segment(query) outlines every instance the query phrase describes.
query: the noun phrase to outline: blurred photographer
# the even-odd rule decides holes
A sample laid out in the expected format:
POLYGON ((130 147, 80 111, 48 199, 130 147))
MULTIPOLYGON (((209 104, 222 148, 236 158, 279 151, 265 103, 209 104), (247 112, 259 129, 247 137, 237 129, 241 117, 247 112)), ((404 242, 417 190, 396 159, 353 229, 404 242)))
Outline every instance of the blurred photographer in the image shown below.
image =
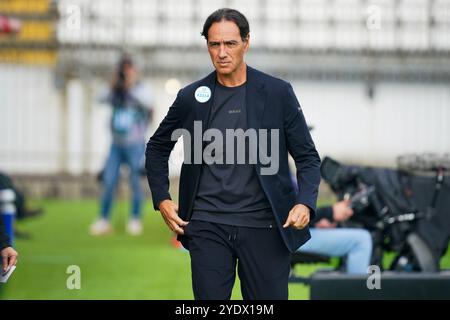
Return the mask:
POLYGON ((370 262, 372 251, 372 239, 370 234, 366 229, 352 228, 339 228, 338 223, 347 221, 353 215, 353 211, 348 200, 345 200, 334 203, 332 206, 319 208, 316 213, 316 219, 312 222, 313 226, 310 230, 311 234, 311 239, 297 251, 300 252, 305 252, 337 257, 342 257, 346 258, 346 269, 347 273, 356 274, 366 274, 370 262))
POLYGON ((129 167, 129 176, 132 194, 131 218, 127 226, 127 232, 133 235, 140 235, 143 230, 141 220, 141 210, 143 199, 140 182, 140 174, 143 167, 143 161, 147 129, 153 112, 151 91, 139 81, 138 71, 129 56, 124 56, 120 61, 109 92, 103 100, 112 106, 112 114, 110 126, 112 139, 109 155, 102 174, 103 189, 100 218, 90 226, 91 235, 103 235, 111 232, 110 215, 115 190, 119 180, 121 164, 124 164, 129 167))

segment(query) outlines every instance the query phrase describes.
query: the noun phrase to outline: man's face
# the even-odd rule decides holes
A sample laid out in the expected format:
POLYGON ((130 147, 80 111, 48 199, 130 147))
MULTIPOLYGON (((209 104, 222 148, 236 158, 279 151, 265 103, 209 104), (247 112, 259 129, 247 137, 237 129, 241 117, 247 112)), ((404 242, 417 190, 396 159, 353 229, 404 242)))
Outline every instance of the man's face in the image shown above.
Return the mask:
POLYGON ((209 54, 217 72, 223 75, 229 75, 236 71, 242 64, 244 59, 244 54, 248 51, 249 45, 249 36, 244 42, 241 38, 238 26, 234 22, 223 20, 221 22, 217 22, 212 24, 208 32, 208 38, 207 45, 209 54))

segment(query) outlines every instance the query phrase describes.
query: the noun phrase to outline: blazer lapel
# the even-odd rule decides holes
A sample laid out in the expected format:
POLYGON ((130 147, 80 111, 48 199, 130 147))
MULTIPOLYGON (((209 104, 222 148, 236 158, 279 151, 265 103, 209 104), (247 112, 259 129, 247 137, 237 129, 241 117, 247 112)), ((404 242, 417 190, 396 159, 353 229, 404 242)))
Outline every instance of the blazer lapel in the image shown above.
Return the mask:
POLYGON ((266 100, 266 94, 263 83, 259 82, 256 76, 255 70, 248 66, 247 67, 247 88, 246 97, 247 119, 247 124, 248 128, 259 129, 261 128, 261 123, 264 112, 266 100))
POLYGON ((211 91, 211 95, 210 99, 206 102, 202 103, 197 101, 194 96, 195 102, 195 110, 196 114, 195 119, 197 121, 202 121, 202 127, 203 131, 206 130, 209 125, 209 121, 210 111, 212 108, 214 94, 216 82, 216 72, 214 71, 208 75, 204 80, 200 82, 198 87, 204 86, 208 87, 211 91))

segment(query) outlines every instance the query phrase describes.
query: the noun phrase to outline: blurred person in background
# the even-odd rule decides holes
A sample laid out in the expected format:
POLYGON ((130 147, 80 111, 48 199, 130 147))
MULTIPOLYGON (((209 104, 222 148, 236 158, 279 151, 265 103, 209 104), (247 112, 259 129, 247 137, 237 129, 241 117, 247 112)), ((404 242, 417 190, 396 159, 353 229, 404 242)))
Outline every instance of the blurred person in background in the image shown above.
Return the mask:
MULTIPOLYGON (((16 209, 16 213, 15 217, 17 220, 21 220, 29 218, 36 217, 42 214, 43 210, 40 208, 31 208, 28 206, 24 192, 18 188, 13 182, 11 178, 8 174, 4 172, 0 172, 0 190, 10 189, 14 192, 15 196, 14 205, 16 209)), ((18 231, 16 227, 14 232, 16 237, 21 238, 30 238, 30 234, 18 231)))
MULTIPOLYGON (((317 208, 315 219, 311 221, 311 229, 310 227, 311 238, 308 242, 298 249, 297 252, 304 252, 323 255, 327 256, 344 258, 346 272, 350 274, 367 274, 367 269, 370 264, 373 246, 371 234, 366 229, 360 228, 345 228, 339 227, 339 223, 343 223, 352 217, 354 213, 349 200, 336 201, 333 205, 317 208)), ((299 193, 298 184, 295 175, 291 174, 292 185, 296 193, 299 193)), ((315 127, 309 125, 307 129, 311 132, 315 127)))
POLYGON ((143 231, 141 219, 141 213, 143 198, 140 182, 141 170, 143 166, 146 135, 148 125, 152 118, 153 108, 151 90, 139 81, 138 70, 129 56, 124 55, 119 63, 116 73, 108 93, 102 100, 110 104, 112 108, 112 114, 110 126, 112 137, 112 142, 107 160, 102 174, 103 192, 101 199, 101 209, 99 219, 90 226, 90 235, 103 235, 111 232, 110 214, 114 197, 114 193, 119 180, 121 164, 125 164, 129 169, 129 176, 132 193, 131 217, 127 225, 127 232, 132 235, 140 235, 143 231))
POLYGON ((331 206, 318 208, 316 214, 316 218, 312 223, 313 227, 310 229, 311 235, 311 239, 296 251, 319 254, 334 257, 345 257, 346 272, 352 274, 367 274, 367 268, 369 267, 372 253, 372 239, 370 234, 367 230, 359 228, 339 228, 338 223, 347 221, 354 213, 347 200, 343 200, 335 203, 331 206))
POLYGON ((41 208, 30 208, 27 204, 26 197, 23 191, 18 188, 13 182, 10 176, 4 172, 0 172, 0 190, 6 189, 10 189, 14 191, 15 195, 15 199, 14 204, 16 208, 16 219, 21 220, 27 218, 41 215, 43 212, 41 208))
POLYGON ((4 273, 8 272, 11 267, 16 265, 17 261, 18 254, 11 246, 9 242, 9 238, 5 230, 3 220, 1 216, 0 217, 0 253, 2 260, 2 273, 4 273))

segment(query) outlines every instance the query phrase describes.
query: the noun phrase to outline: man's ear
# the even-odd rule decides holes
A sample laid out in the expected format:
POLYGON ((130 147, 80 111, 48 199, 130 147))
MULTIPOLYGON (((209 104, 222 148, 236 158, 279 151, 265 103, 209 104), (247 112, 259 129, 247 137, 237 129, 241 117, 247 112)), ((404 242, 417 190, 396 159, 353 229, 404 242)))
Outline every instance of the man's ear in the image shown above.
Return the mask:
POLYGON ((247 52, 249 48, 250 44, 250 34, 248 34, 245 39, 244 42, 244 48, 245 52, 247 52))

